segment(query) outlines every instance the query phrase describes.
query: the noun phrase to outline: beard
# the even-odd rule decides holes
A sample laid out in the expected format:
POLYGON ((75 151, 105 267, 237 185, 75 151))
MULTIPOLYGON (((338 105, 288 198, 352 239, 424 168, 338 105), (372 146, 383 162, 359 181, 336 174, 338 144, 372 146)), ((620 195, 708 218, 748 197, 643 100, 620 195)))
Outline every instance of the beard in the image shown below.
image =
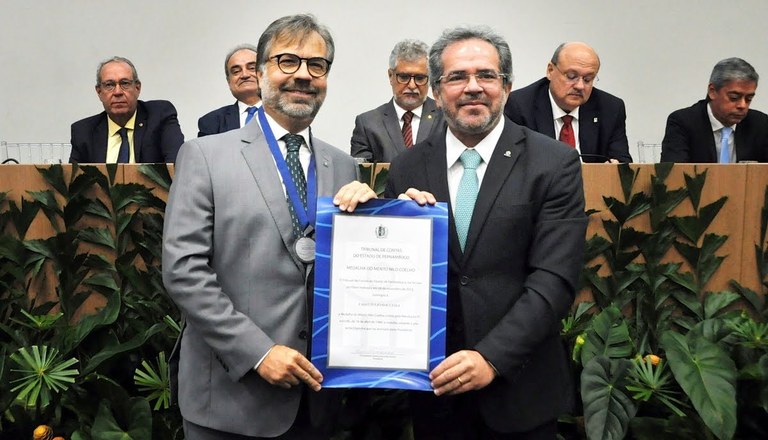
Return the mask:
POLYGON ((472 114, 467 117, 459 114, 461 107, 458 105, 448 107, 443 106, 446 121, 450 127, 462 133, 470 135, 479 135, 486 134, 493 130, 501 119, 501 108, 496 108, 490 107, 489 112, 483 115, 477 114, 472 114))
POLYGON ((318 112, 325 98, 326 91, 311 86, 310 82, 302 80, 293 80, 284 84, 280 87, 276 87, 272 84, 267 75, 263 75, 261 82, 261 96, 264 104, 291 118, 301 119, 314 118, 318 112), (282 92, 299 91, 315 94, 303 99, 297 99, 282 92))

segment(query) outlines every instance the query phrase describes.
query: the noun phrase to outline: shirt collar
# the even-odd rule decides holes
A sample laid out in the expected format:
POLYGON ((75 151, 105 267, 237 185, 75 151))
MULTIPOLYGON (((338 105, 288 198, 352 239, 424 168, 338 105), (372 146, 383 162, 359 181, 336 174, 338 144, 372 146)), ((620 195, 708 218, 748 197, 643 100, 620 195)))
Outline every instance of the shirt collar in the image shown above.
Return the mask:
MULTIPOLYGON (((393 100, 393 102, 397 116, 398 120, 402 120, 403 115, 408 111, 406 110, 401 107, 393 100)), ((414 114, 414 116, 420 119, 423 108, 423 104, 418 107, 410 111, 414 114)))
MULTIPOLYGON (((712 111, 710 103, 708 101, 707 106, 707 111, 709 119, 713 132, 720 130, 725 127, 714 115, 712 111)), ((737 124, 733 124, 730 128, 735 132, 737 124)))
POLYGON ((248 108, 251 107, 256 107, 257 109, 260 107, 261 101, 257 104, 253 105, 249 105, 243 102, 238 100, 237 102, 239 113, 240 114, 246 113, 248 108))
MULTIPOLYGON (((499 122, 489 134, 474 147, 474 150, 478 152, 483 160, 483 163, 488 164, 498 143, 504 128, 505 122, 505 118, 502 116, 499 122)), ((454 165, 459 159, 461 155, 467 148, 448 128, 446 136, 446 157, 448 169, 454 165)))
POLYGON ((553 116, 553 120, 558 120, 562 118, 562 116, 569 115, 573 116, 574 119, 578 121, 579 119, 579 111, 580 107, 576 107, 575 109, 570 112, 566 112, 557 105, 552 94, 548 88, 548 94, 550 101, 553 116))
MULTIPOLYGON (((271 117, 266 111, 264 114, 276 140, 280 141, 289 131, 285 129, 274 120, 271 117)), ((308 127, 303 130, 299 132, 293 134, 301 135, 305 141, 304 145, 306 145, 311 153, 312 149, 311 144, 311 127, 308 127)), ((286 150, 285 142, 279 142, 278 144, 284 154, 286 150)))
MULTIPOLYGON (((122 127, 116 123, 108 116, 108 132, 109 136, 114 136, 122 127)), ((130 130, 134 130, 135 125, 136 113, 138 112, 134 112, 134 113, 125 125, 125 129, 126 128, 130 130)))

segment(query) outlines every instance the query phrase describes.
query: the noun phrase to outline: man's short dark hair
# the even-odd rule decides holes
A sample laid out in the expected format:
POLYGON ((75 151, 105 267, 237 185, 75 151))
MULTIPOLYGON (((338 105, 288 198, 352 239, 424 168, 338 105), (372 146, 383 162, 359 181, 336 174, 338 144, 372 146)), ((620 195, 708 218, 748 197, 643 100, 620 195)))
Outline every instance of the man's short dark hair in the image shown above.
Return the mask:
POLYGON ((280 18, 271 23, 264 31, 259 39, 257 46, 257 65, 259 70, 263 70, 268 58, 272 44, 276 41, 284 37, 302 42, 307 38, 314 33, 318 34, 324 39, 326 46, 326 60, 333 62, 335 50, 333 39, 329 30, 326 26, 319 24, 313 15, 309 14, 299 14, 280 18))
POLYGON ((457 42, 472 39, 479 39, 487 42, 496 48, 500 62, 500 73, 505 74, 504 83, 511 83, 513 79, 513 71, 511 51, 507 43, 503 38, 488 27, 483 26, 479 27, 461 27, 445 30, 435 43, 431 47, 429 55, 429 70, 431 87, 434 89, 439 86, 439 80, 444 72, 444 66, 442 60, 442 55, 447 46, 457 42))

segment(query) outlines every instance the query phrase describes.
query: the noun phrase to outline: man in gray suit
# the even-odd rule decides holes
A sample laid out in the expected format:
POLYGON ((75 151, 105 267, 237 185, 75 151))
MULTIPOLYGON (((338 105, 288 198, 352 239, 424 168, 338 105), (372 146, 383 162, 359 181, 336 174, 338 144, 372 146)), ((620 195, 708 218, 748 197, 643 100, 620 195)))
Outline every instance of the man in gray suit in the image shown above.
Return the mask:
POLYGON ((284 439, 327 439, 333 412, 340 402, 336 394, 321 389, 322 376, 307 358, 311 331, 313 237, 312 228, 315 196, 336 195, 340 209, 349 211, 375 195, 367 186, 355 181, 357 167, 350 156, 312 136, 310 126, 326 95, 328 73, 334 56, 334 42, 328 30, 308 14, 279 18, 266 29, 258 41, 257 73, 263 104, 256 121, 240 129, 188 141, 181 149, 166 211, 163 250, 163 272, 165 287, 184 315, 185 325, 179 344, 178 399, 187 440, 279 438, 284 439))
POLYGON ((403 40, 396 44, 390 55, 388 75, 394 98, 375 109, 368 111, 357 116, 351 140, 351 156, 373 162, 391 162, 394 157, 414 144, 427 138, 435 128, 442 125, 442 113, 437 107, 434 100, 427 96, 429 77, 427 65, 428 45, 417 40, 403 40))

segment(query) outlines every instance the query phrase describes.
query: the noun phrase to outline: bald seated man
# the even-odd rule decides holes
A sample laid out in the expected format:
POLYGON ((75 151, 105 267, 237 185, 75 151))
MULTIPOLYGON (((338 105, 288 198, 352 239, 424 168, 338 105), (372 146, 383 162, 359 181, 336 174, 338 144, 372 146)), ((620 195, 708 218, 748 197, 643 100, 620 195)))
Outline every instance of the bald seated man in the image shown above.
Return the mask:
POLYGON ((594 87, 598 79, 600 60, 595 50, 583 42, 568 42, 558 46, 547 66, 545 77, 521 89, 512 92, 507 101, 504 112, 512 121, 553 138, 561 140, 578 151, 583 162, 632 162, 626 132, 626 110, 622 99, 594 87))

